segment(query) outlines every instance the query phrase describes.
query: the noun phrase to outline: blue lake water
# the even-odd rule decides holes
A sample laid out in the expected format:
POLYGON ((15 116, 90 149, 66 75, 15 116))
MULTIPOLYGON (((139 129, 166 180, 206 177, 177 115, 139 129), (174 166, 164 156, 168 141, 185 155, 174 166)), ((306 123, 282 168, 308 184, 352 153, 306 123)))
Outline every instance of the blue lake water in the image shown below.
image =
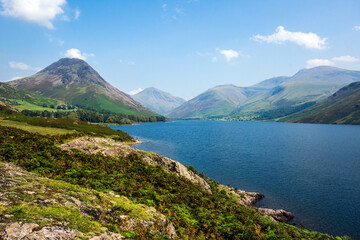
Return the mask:
POLYGON ((116 126, 112 128, 122 130, 141 140, 142 144, 134 145, 139 149, 155 152, 164 155, 187 165, 192 165, 200 172, 223 184, 230 184, 234 187, 248 191, 253 191, 265 194, 265 199, 259 202, 257 206, 273 208, 282 208, 295 214, 295 218, 292 223, 301 224, 307 228, 335 235, 347 235, 360 240, 360 126, 280 123, 270 122, 231 122, 209 121, 176 121, 163 123, 146 123, 128 126, 116 126))

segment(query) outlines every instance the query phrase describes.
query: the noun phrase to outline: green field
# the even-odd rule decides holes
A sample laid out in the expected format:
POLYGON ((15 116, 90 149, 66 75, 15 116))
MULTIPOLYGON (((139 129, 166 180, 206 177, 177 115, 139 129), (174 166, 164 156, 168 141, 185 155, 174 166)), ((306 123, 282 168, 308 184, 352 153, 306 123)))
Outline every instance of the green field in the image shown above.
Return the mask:
POLYGON ((43 135, 47 135, 66 134, 70 134, 75 132, 72 130, 68 130, 59 128, 45 127, 31 125, 25 122, 12 121, 8 120, 4 120, 0 118, 0 124, 1 126, 12 127, 24 130, 29 132, 36 133, 43 135))

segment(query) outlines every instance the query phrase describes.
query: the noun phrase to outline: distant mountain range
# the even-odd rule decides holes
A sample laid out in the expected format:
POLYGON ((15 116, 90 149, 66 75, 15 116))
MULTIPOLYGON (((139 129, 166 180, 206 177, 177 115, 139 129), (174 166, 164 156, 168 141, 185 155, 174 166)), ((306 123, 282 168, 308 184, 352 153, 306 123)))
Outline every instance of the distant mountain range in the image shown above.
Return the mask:
POLYGON ((272 120, 289 115, 307 108, 313 105, 329 96, 345 85, 356 81, 360 81, 360 72, 325 66, 308 69, 303 69, 291 77, 278 77, 266 80, 250 87, 239 87, 232 85, 228 85, 220 86, 210 89, 180 106, 168 114, 169 117, 191 119, 217 119, 240 120, 272 120))
POLYGON ((134 95, 131 95, 133 99, 134 99, 139 102, 144 106, 159 114, 166 114, 168 113, 185 102, 187 102, 185 100, 179 97, 172 96, 171 94, 160 90, 153 87, 149 87, 151 88, 147 88, 140 92, 134 95))
POLYGON ((249 87, 240 87, 233 85, 223 85, 212 88, 192 99, 187 101, 155 88, 148 88, 132 96, 127 95, 108 83, 85 61, 78 59, 63 58, 47 67, 34 75, 0 84, 0 102, 20 111, 24 109, 41 110, 48 110, 50 106, 67 106, 61 109, 71 109, 75 107, 105 113, 121 113, 125 115, 151 117, 163 114, 176 119, 203 119, 226 120, 265 120, 299 122, 360 124, 360 72, 325 66, 302 70, 290 77, 285 76, 268 79, 249 87))
POLYGON ((132 115, 142 115, 149 116, 157 114, 144 107, 139 103, 134 100, 128 95, 122 92, 108 83, 88 64, 83 60, 72 58, 63 58, 47 67, 41 71, 31 76, 20 79, 6 82, 15 87, 35 93, 50 98, 62 101, 81 108, 104 112, 121 113, 132 115))

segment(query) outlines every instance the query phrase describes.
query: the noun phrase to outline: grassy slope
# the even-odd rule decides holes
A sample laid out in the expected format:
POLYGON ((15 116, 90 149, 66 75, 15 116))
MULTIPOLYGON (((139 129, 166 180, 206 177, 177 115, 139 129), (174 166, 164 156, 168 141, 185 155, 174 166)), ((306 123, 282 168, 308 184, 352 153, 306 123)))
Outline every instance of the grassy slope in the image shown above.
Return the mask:
POLYGON ((34 110, 42 110, 55 111, 49 105, 59 105, 64 103, 54 99, 44 97, 40 95, 36 94, 20 89, 18 89, 5 83, 0 83, 0 99, 8 105, 13 107, 21 111, 25 109, 34 110), (43 107, 45 103, 48 107, 43 107))
POLYGON ((314 123, 325 123, 348 124, 360 124, 360 83, 356 82, 345 87, 341 89, 336 93, 332 96, 325 100, 305 110, 287 117, 279 119, 279 121, 295 122, 314 123))
POLYGON ((131 136, 126 133, 119 130, 114 130, 105 126, 97 125, 73 119, 42 118, 40 117, 29 117, 25 116, 20 113, 14 111, 8 107, 0 105, 0 125, 5 126, 18 128, 24 130, 35 133, 52 135, 61 134, 77 133, 79 136, 84 134, 94 136, 107 137, 112 138, 116 140, 132 142, 135 140, 131 136))
POLYGON ((47 135, 47 134, 51 135, 62 134, 70 134, 74 132, 74 131, 58 128, 45 127, 35 126, 29 124, 25 122, 23 122, 13 121, 0 119, 0 125, 2 126, 18 128, 29 132, 36 133, 43 135, 47 135))
POLYGON ((311 103, 325 98, 331 94, 337 89, 344 85, 340 85, 317 82, 319 83, 303 82, 286 82, 281 84, 270 92, 263 95, 258 95, 251 98, 241 106, 238 110, 231 114, 231 117, 240 117, 256 115, 261 119, 262 116, 267 116, 268 119, 271 119, 287 115, 296 109, 311 103))

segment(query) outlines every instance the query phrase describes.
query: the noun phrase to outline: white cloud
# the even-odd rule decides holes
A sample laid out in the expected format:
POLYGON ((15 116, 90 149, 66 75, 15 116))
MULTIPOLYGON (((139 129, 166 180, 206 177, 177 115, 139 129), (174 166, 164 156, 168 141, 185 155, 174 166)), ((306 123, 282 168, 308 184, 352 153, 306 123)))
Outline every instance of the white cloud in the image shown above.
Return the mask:
POLYGON ((126 64, 131 65, 136 65, 136 63, 134 62, 129 62, 126 64))
POLYGON ((346 56, 334 57, 330 59, 311 59, 307 61, 307 66, 305 67, 310 68, 320 66, 334 66, 338 64, 338 63, 342 63, 347 62, 347 63, 356 62, 360 60, 358 58, 347 55, 346 56))
POLYGON ((307 33, 299 32, 294 32, 286 31, 283 26, 280 26, 276 28, 275 33, 266 36, 260 35, 255 35, 252 39, 259 41, 264 41, 266 42, 280 44, 286 42, 293 42, 299 45, 309 49, 325 49, 326 45, 326 38, 321 38, 316 34, 311 32, 307 33))
POLYGON ((358 26, 354 26, 353 29, 356 31, 360 31, 360 25, 356 25, 358 26))
POLYGON ((75 13, 75 19, 78 20, 81 12, 80 11, 80 10, 76 8, 75 13))
POLYGON ((12 68, 22 70, 27 70, 31 68, 30 66, 26 64, 21 62, 17 62, 11 61, 10 63, 9 61, 9 66, 12 68))
POLYGON ((212 62, 216 62, 217 61, 217 57, 213 57, 212 60, 212 62))
POLYGON ((333 61, 348 62, 354 62, 359 61, 359 59, 348 55, 345 56, 335 57, 332 58, 333 61))
POLYGON ((231 49, 227 50, 220 50, 220 53, 225 56, 227 62, 230 62, 233 58, 237 58, 239 55, 239 53, 238 52, 231 49))
POLYGON ((86 60, 90 57, 94 57, 95 55, 91 53, 92 54, 83 53, 78 49, 77 49, 71 48, 73 49, 68 49, 64 55, 66 57, 72 58, 76 58, 84 60, 86 60))
POLYGON ((19 18, 30 22, 34 22, 49 29, 54 29, 54 26, 52 22, 56 17, 56 16, 64 13, 64 10, 62 9, 62 5, 66 4, 66 0, 0 0, 2 7, 0 14, 6 16, 14 17, 15 18, 19 18))
POLYGON ((142 88, 138 88, 138 89, 133 90, 128 93, 130 95, 134 95, 144 90, 142 88))
POLYGON ((332 61, 327 59, 311 59, 307 61, 306 69, 307 68, 311 68, 319 66, 333 66, 336 64, 332 61))

